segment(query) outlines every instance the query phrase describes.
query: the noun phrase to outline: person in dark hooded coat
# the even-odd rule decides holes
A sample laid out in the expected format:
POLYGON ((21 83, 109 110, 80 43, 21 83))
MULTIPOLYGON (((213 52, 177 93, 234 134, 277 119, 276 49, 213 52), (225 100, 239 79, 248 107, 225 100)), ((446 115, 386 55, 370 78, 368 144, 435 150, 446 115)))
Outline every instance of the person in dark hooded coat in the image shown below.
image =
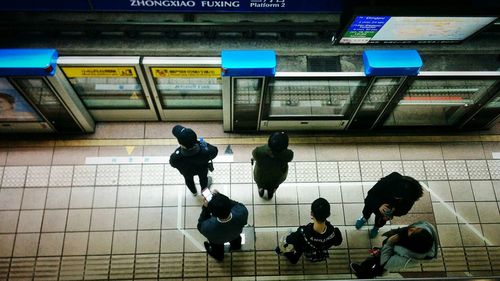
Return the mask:
POLYGON ((264 198, 264 194, 267 190, 267 199, 271 199, 279 185, 285 181, 288 173, 288 163, 292 161, 294 155, 293 151, 287 148, 289 142, 288 135, 284 132, 276 132, 271 134, 268 140, 268 144, 255 148, 252 152, 252 164, 255 160, 254 171, 254 179, 258 187, 259 196, 264 198))
POLYGON ((179 170, 183 177, 188 188, 195 197, 198 193, 194 181, 194 176, 198 175, 200 183, 201 189, 208 188, 211 184, 211 178, 208 176, 209 162, 216 157, 218 153, 218 149, 210 144, 198 141, 196 133, 192 129, 184 127, 180 125, 176 125, 172 130, 173 135, 177 138, 180 146, 171 154, 169 162, 171 166, 179 170))

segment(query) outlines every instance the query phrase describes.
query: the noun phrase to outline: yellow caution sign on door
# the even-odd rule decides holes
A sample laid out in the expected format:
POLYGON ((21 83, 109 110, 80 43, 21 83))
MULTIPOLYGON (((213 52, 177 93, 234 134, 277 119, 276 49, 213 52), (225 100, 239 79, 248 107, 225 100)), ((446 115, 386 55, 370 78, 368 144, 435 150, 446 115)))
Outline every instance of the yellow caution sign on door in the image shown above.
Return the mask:
POLYGON ((136 93, 138 92, 133 92, 131 96, 130 95, 130 99, 135 100, 139 99, 140 98, 138 94, 136 93))
POLYGON ((137 77, 136 71, 135 71, 134 67, 62 67, 63 71, 68 78, 124 78, 137 77))
POLYGON ((175 68, 171 67, 167 68, 161 67, 154 67, 150 69, 152 70, 153 77, 158 78, 221 78, 221 68, 175 68))

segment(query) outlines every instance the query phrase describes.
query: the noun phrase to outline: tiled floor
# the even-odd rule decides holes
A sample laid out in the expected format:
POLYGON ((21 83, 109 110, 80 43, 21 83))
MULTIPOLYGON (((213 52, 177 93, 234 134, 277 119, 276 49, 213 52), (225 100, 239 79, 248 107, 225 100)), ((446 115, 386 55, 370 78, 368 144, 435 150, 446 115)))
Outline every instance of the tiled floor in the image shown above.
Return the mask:
MULTIPOLYGON (((130 146, 30 147, 1 148, 0 164, 0 280, 96 280, 109 279, 226 280, 321 279, 352 278, 348 262, 362 260, 370 247, 380 245, 382 238, 368 239, 367 227, 360 231, 354 230, 353 223, 360 214, 366 193, 380 177, 394 171, 416 177, 427 190, 408 215, 392 220, 393 227, 424 219, 436 224, 441 245, 438 259, 401 273, 405 276, 415 276, 415 272, 425 272, 427 276, 500 276, 500 160, 492 158, 491 152, 500 151, 499 143, 367 144, 310 144, 290 145, 296 154, 286 181, 278 190, 274 200, 265 201, 258 197, 253 179, 249 153, 255 144, 245 144, 241 139, 233 146, 233 162, 215 162, 214 188, 245 204, 250 212, 249 225, 245 230, 246 243, 241 251, 226 255, 222 264, 208 257, 203 249, 203 238, 195 228, 200 210, 200 201, 192 197, 183 184, 183 178, 161 158, 152 156, 168 156, 175 146, 136 146, 131 151, 130 146), (310 203, 319 196, 326 198, 333 206, 330 221, 343 230, 344 240, 341 246, 331 249, 331 256, 327 262, 313 264, 305 261, 293 266, 273 252, 278 238, 290 229, 309 222, 310 203), (143 163, 122 164, 128 155, 141 158, 143 163), (101 157, 101 164, 84 164, 90 157, 101 157)), ((220 154, 224 155, 225 145, 219 147, 220 154)))

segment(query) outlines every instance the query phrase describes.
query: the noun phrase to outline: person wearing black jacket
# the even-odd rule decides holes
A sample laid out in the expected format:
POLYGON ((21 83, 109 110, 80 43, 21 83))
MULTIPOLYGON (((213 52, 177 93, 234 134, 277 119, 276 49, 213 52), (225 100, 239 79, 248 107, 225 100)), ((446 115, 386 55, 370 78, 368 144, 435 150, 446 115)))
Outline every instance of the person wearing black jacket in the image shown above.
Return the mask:
POLYGON ((197 141, 197 135, 192 129, 184 127, 180 125, 176 125, 172 130, 172 134, 176 137, 180 145, 171 155, 169 163, 173 167, 179 170, 185 179, 185 182, 188 188, 195 197, 198 193, 194 181, 194 175, 198 175, 200 183, 201 190, 210 186, 211 184, 211 179, 208 175, 208 171, 211 160, 217 156, 218 150, 216 147, 204 142, 197 141))
POLYGON ((299 260, 303 253, 306 258, 313 262, 317 262, 322 261, 329 257, 328 249, 333 246, 339 246, 342 242, 342 235, 339 229, 331 224, 327 219, 330 215, 330 204, 325 198, 318 198, 311 204, 311 218, 313 222, 299 227, 296 231, 290 234, 286 237, 284 248, 290 248, 289 245, 293 245, 293 250, 287 250, 283 251, 281 247, 277 247, 275 251, 279 254, 283 254, 291 263, 296 264, 299 260))
POLYGON ((377 237, 379 228, 385 225, 387 221, 392 219, 395 216, 402 216, 407 214, 414 204, 423 194, 423 189, 419 182, 411 177, 407 176, 403 176, 396 172, 394 172, 389 175, 379 180, 368 192, 367 196, 364 201, 365 203, 362 213, 363 215, 356 221, 355 225, 356 229, 360 229, 368 220, 372 213, 376 214, 374 226, 369 233, 369 238, 377 237))

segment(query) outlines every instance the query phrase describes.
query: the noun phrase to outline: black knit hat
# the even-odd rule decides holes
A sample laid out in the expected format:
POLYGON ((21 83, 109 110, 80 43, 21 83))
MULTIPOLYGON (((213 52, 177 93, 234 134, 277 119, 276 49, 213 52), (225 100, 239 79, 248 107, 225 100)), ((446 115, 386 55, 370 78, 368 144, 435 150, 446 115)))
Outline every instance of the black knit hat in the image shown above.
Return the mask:
POLYGON ((180 144, 187 148, 192 148, 197 141, 197 136, 195 132, 192 129, 184 127, 180 125, 175 125, 172 130, 172 134, 176 137, 179 143, 180 144))
POLYGON ((276 132, 272 134, 271 134, 268 140, 268 145, 270 149, 274 152, 279 152, 284 150, 288 147, 289 141, 288 135, 284 132, 276 132))

